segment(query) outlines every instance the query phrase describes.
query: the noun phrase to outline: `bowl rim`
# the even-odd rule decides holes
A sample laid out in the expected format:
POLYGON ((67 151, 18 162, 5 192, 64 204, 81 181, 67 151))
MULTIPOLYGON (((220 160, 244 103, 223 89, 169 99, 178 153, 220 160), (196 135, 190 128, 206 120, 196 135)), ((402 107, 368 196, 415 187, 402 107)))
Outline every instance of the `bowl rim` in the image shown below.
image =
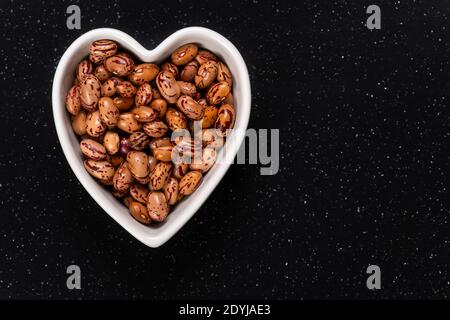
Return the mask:
POLYGON ((54 122, 60 145, 72 171, 88 193, 103 210, 129 233, 142 243, 150 247, 156 248, 168 241, 197 211, 222 179, 236 155, 245 137, 245 130, 247 129, 251 110, 251 91, 249 75, 246 65, 239 51, 230 41, 220 34, 210 29, 202 27, 188 27, 179 30, 170 35, 153 49, 146 49, 137 41, 125 32, 111 28, 100 28, 91 30, 76 38, 66 50, 58 63, 53 80, 52 91, 52 106, 54 122), (73 67, 73 57, 82 47, 86 47, 93 41, 100 39, 113 39, 133 53, 142 61, 156 61, 159 57, 163 58, 163 53, 170 47, 175 47, 193 41, 183 40, 191 37, 202 38, 206 41, 216 41, 222 45, 224 50, 232 58, 238 69, 238 78, 239 90, 242 96, 237 104, 238 113, 235 125, 235 129, 227 139, 227 151, 224 163, 216 163, 213 169, 205 176, 210 176, 208 183, 209 189, 202 193, 195 193, 189 197, 191 204, 168 224, 156 227, 156 229, 162 229, 155 233, 146 232, 138 226, 136 221, 130 222, 126 220, 134 220, 131 216, 124 218, 119 214, 115 214, 113 203, 99 192, 100 185, 88 174, 80 163, 79 155, 71 145, 71 136, 75 134, 66 128, 68 120, 64 99, 61 94, 66 69, 73 67))

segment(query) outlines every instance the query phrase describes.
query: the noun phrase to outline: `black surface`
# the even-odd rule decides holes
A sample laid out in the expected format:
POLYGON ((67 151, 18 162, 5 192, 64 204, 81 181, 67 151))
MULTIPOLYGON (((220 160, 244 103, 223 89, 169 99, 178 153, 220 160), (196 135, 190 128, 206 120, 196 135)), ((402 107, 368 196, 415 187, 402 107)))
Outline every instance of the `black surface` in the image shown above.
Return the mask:
POLYGON ((69 31, 66 27, 66 7, 73 2, 44 1, 1 2, 0 52, 3 64, 0 70, 2 151, 0 155, 0 298, 289 298, 449 298, 449 239, 450 237, 448 192, 449 140, 449 5, 447 1, 407 2, 377 2, 382 11, 382 30, 370 31, 365 27, 367 1, 250 2, 166 1, 99 1, 80 4, 82 12, 82 31, 69 31), (281 128, 281 168, 276 176, 260 176, 258 165, 234 165, 201 209, 181 231, 160 249, 150 249, 139 243, 103 212, 76 180, 64 157, 56 136, 51 110, 51 89, 53 74, 60 57, 73 40, 90 29, 106 26, 122 29, 150 49, 179 28, 192 25, 207 26, 229 38, 240 50, 250 71, 253 94, 250 128, 281 128), (382 268, 382 291, 367 291, 365 270, 372 263, 382 268), (66 266, 77 263, 82 269, 82 290, 69 291, 66 287, 66 266))

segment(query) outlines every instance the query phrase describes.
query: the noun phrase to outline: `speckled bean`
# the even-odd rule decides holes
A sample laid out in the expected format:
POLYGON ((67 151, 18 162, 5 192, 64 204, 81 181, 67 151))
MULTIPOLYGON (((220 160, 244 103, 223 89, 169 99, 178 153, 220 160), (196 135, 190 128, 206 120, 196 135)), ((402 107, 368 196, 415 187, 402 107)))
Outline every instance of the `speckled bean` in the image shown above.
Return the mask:
POLYGON ((179 185, 179 192, 183 195, 189 195, 193 193, 198 187, 201 184, 202 180, 202 173, 198 171, 190 171, 180 180, 179 185))
POLYGON ((164 221, 169 213, 170 209, 165 196, 163 192, 153 191, 149 193, 147 201, 147 209, 150 216, 152 220, 159 222, 160 222, 164 221))
POLYGON ((110 179, 114 176, 115 170, 112 164, 106 161, 100 161, 89 159, 88 159, 84 161, 84 166, 87 172, 97 179, 104 180, 106 181, 110 179))
POLYGON ((91 139, 83 139, 80 143, 80 148, 82 153, 87 157, 94 160, 102 160, 106 158, 106 150, 104 146, 98 142, 91 139))
POLYGON ((170 162, 159 162, 151 173, 150 181, 151 189, 154 190, 158 190, 162 189, 165 184, 170 176, 172 167, 172 163, 170 162))

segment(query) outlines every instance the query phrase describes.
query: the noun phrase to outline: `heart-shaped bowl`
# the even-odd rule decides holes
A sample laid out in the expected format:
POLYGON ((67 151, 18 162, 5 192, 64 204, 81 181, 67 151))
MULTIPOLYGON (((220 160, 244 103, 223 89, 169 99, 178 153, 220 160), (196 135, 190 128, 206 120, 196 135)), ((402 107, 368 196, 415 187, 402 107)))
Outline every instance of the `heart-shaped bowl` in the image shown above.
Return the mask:
POLYGON ((160 246, 173 236, 197 211, 218 184, 228 169, 245 137, 251 106, 251 91, 249 77, 246 65, 240 53, 232 43, 217 32, 201 27, 188 27, 180 30, 171 35, 153 50, 147 50, 129 35, 116 29, 106 28, 94 29, 84 34, 75 40, 64 53, 57 67, 53 82, 52 94, 53 114, 58 137, 64 153, 69 164, 78 179, 95 201, 116 221, 126 230, 137 239, 146 245, 152 247, 160 246), (227 64, 233 76, 233 93, 236 116, 234 129, 226 138, 226 153, 223 148, 218 154, 218 159, 222 158, 221 162, 217 161, 205 176, 202 183, 195 192, 176 205, 163 223, 156 223, 146 226, 139 223, 129 214, 128 209, 105 188, 87 173, 83 165, 83 158, 79 146, 79 141, 72 129, 70 118, 65 107, 65 96, 72 84, 77 64, 88 55, 90 45, 94 40, 109 39, 116 41, 123 49, 133 53, 136 57, 144 62, 152 62, 159 63, 168 58, 173 51, 180 46, 187 43, 195 43, 202 47, 211 51, 227 64))

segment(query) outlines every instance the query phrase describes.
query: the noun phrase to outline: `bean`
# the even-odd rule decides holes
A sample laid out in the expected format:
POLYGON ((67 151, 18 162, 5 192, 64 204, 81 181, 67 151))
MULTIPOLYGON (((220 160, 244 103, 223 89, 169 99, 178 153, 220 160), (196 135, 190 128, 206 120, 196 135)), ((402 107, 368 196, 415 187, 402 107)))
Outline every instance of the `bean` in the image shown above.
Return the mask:
POLYGON ((142 127, 140 122, 138 122, 133 113, 121 113, 119 117, 117 124, 117 127, 122 130, 129 133, 132 133, 136 131, 139 131, 142 127))
POLYGON ((143 83, 138 89, 136 93, 135 100, 136 107, 137 106, 148 106, 152 100, 153 98, 153 92, 151 86, 147 83, 143 83))
POLYGON ((187 95, 182 95, 177 101, 177 106, 181 112, 182 111, 188 118, 195 120, 199 120, 202 119, 204 114, 204 110, 202 106, 196 102, 193 98, 187 95))
POLYGON ((168 162, 159 162, 151 173, 150 184, 152 190, 158 190, 162 189, 169 178, 171 173, 172 165, 172 163, 168 162))
POLYGON ((73 116, 72 124, 72 128, 77 135, 81 136, 86 134, 86 127, 87 129, 86 120, 86 114, 84 111, 80 111, 74 118, 73 116))
POLYGON ((98 103, 99 113, 100 111, 100 117, 104 124, 111 128, 117 125, 118 119, 119 121, 120 112, 119 110, 114 103, 114 102, 111 98, 107 97, 101 97, 98 103))
POLYGON ((211 128, 215 123, 217 119, 218 115, 218 108, 212 105, 211 106, 207 106, 204 110, 204 114, 202 119, 201 121, 202 129, 211 128))
POLYGON ((173 205, 177 202, 178 198, 178 194, 179 186, 178 180, 172 177, 170 177, 167 181, 163 188, 163 191, 169 205, 173 205))
POLYGON ((113 180, 114 189, 121 192, 126 192, 130 187, 133 180, 133 176, 127 162, 123 162, 117 170, 114 175, 113 180))
POLYGON ((175 131, 179 129, 187 129, 187 121, 185 116, 179 111, 173 108, 169 108, 167 111, 166 116, 166 122, 169 128, 173 131, 175 131))
POLYGON ((165 62, 161 67, 161 71, 166 71, 172 73, 172 75, 176 78, 178 75, 178 70, 177 66, 171 63, 165 62))
POLYGON ((106 161, 100 161, 89 159, 88 159, 84 161, 84 166, 87 172, 97 179, 104 180, 106 181, 110 179, 114 176, 115 170, 111 163, 110 163, 106 161))
POLYGON ((80 86, 76 85, 73 85, 69 90, 66 96, 66 100, 65 101, 68 112, 73 115, 77 115, 80 111, 81 109, 80 90, 80 86))
POLYGON ((178 48, 172 53, 171 58, 172 63, 178 66, 184 65, 192 60, 197 55, 198 51, 198 46, 194 44, 190 43, 182 46, 178 48))
POLYGON ((222 81, 213 85, 208 91, 206 95, 207 98, 209 103, 215 105, 219 104, 223 101, 224 101, 227 96, 230 92, 230 87, 227 82, 223 81, 222 81))
POLYGON ((137 65, 136 65, 133 69, 128 78, 134 85, 139 86, 147 82, 149 82, 155 79, 155 78, 159 72, 160 68, 155 64, 149 63, 145 63, 137 65))
POLYGON ((129 137, 129 143, 130 147, 136 150, 143 150, 148 144, 150 140, 149 136, 143 132, 141 131, 136 131, 138 132, 133 132, 129 137))
POLYGON ((205 50, 200 50, 195 58, 196 61, 201 65, 209 61, 218 61, 218 59, 214 54, 209 51, 205 50))
POLYGON ((81 82, 80 89, 80 101, 82 106, 87 110, 92 112, 97 109, 97 103, 100 98, 101 94, 101 84, 99 80, 92 74, 87 74, 81 82))
POLYGON ((127 156, 128 167, 133 175, 133 176, 141 178, 145 177, 150 173, 149 170, 148 156, 143 152, 141 151, 130 151, 127 156))
POLYGON ((103 64, 98 66, 95 69, 94 74, 99 80, 99 81, 103 82, 107 80, 112 77, 113 74, 107 70, 103 64))
POLYGON ((106 150, 104 146, 96 141, 95 141, 91 139, 83 139, 80 143, 80 148, 83 154, 87 157, 94 160, 101 160, 105 159, 106 155, 106 150))
POLYGON ((159 222, 160 222, 164 221, 169 213, 170 209, 165 196, 163 192, 153 191, 149 193, 147 201, 147 209, 150 216, 152 220, 159 222))
POLYGON ((152 137, 161 137, 165 135, 167 133, 168 129, 167 125, 162 121, 153 121, 144 124, 143 127, 144 132, 148 135, 152 137))
POLYGON ((198 62, 194 60, 185 65, 180 74, 180 80, 187 82, 193 82, 196 74, 197 74, 199 66, 198 62))
POLYGON ((232 76, 230 71, 227 65, 222 62, 218 62, 217 65, 217 81, 223 81, 227 82, 230 87, 232 86, 232 76))
POLYGON ((116 86, 116 90, 119 95, 126 98, 130 98, 136 95, 137 90, 130 81, 122 81, 116 86))
POLYGON ((158 117, 162 120, 165 116, 167 111, 167 104, 166 100, 158 98, 155 97, 155 100, 152 101, 150 105, 150 109, 151 108, 156 112, 158 117))
POLYGON ((134 65, 134 61, 131 58, 131 57, 125 54, 118 54, 113 56, 106 59, 105 64, 106 69, 110 72, 116 75, 121 77, 129 75, 133 69, 134 65))
POLYGON ((92 74, 94 69, 92 64, 89 60, 85 59, 78 64, 76 75, 79 82, 82 83, 87 75, 92 74))
POLYGON ((216 160, 217 154, 216 149, 212 147, 206 147, 208 148, 204 148, 202 154, 201 159, 195 159, 194 157, 194 162, 189 165, 190 169, 193 170, 199 171, 203 173, 205 173, 210 170, 210 169, 214 164, 216 160))
POLYGON ((189 195, 193 193, 198 187, 201 183, 202 179, 202 173, 201 173, 197 171, 190 171, 180 180, 179 185, 179 193, 183 195, 189 195))
POLYGON ((119 150, 120 142, 120 138, 117 132, 107 131, 104 137, 103 144, 107 152, 111 155, 117 154, 119 150))
POLYGON ((198 88, 203 89, 207 87, 211 84, 213 83, 217 76, 217 66, 216 62, 212 61, 207 61, 206 63, 202 64, 198 70, 197 74, 195 77, 195 84, 198 88))
POLYGON ((218 112, 218 116, 215 125, 218 134, 224 137, 229 133, 229 129, 232 129, 234 124, 235 118, 235 111, 232 105, 227 104, 223 104, 220 108, 218 112))
POLYGON ((148 194, 149 192, 148 188, 139 184, 132 184, 130 187, 130 195, 137 201, 146 204, 148 198, 148 194))
POLYGON ((98 110, 88 114, 86 120, 86 133, 92 137, 98 137, 102 135, 106 130, 106 126, 101 120, 100 113, 98 110))
POLYGON ((112 56, 116 53, 118 45, 113 41, 104 39, 101 40, 98 40, 93 42, 90 47, 90 53, 89 57, 90 61, 91 61, 96 64, 102 63, 105 59, 112 56))
POLYGON ((160 93, 168 102, 172 104, 176 103, 177 100, 180 94, 180 89, 176 81, 174 75, 170 72, 166 71, 162 71, 157 75, 156 79, 156 83, 160 93))
POLYGON ((152 220, 151 216, 148 211, 146 206, 138 202, 134 201, 132 201, 129 206, 129 209, 130 213, 133 217, 135 219, 139 222, 146 225, 150 224, 152 220))
POLYGON ((117 89, 117 85, 122 81, 118 78, 113 76, 105 81, 102 86, 101 89, 101 95, 104 96, 110 97, 116 94, 117 89))

